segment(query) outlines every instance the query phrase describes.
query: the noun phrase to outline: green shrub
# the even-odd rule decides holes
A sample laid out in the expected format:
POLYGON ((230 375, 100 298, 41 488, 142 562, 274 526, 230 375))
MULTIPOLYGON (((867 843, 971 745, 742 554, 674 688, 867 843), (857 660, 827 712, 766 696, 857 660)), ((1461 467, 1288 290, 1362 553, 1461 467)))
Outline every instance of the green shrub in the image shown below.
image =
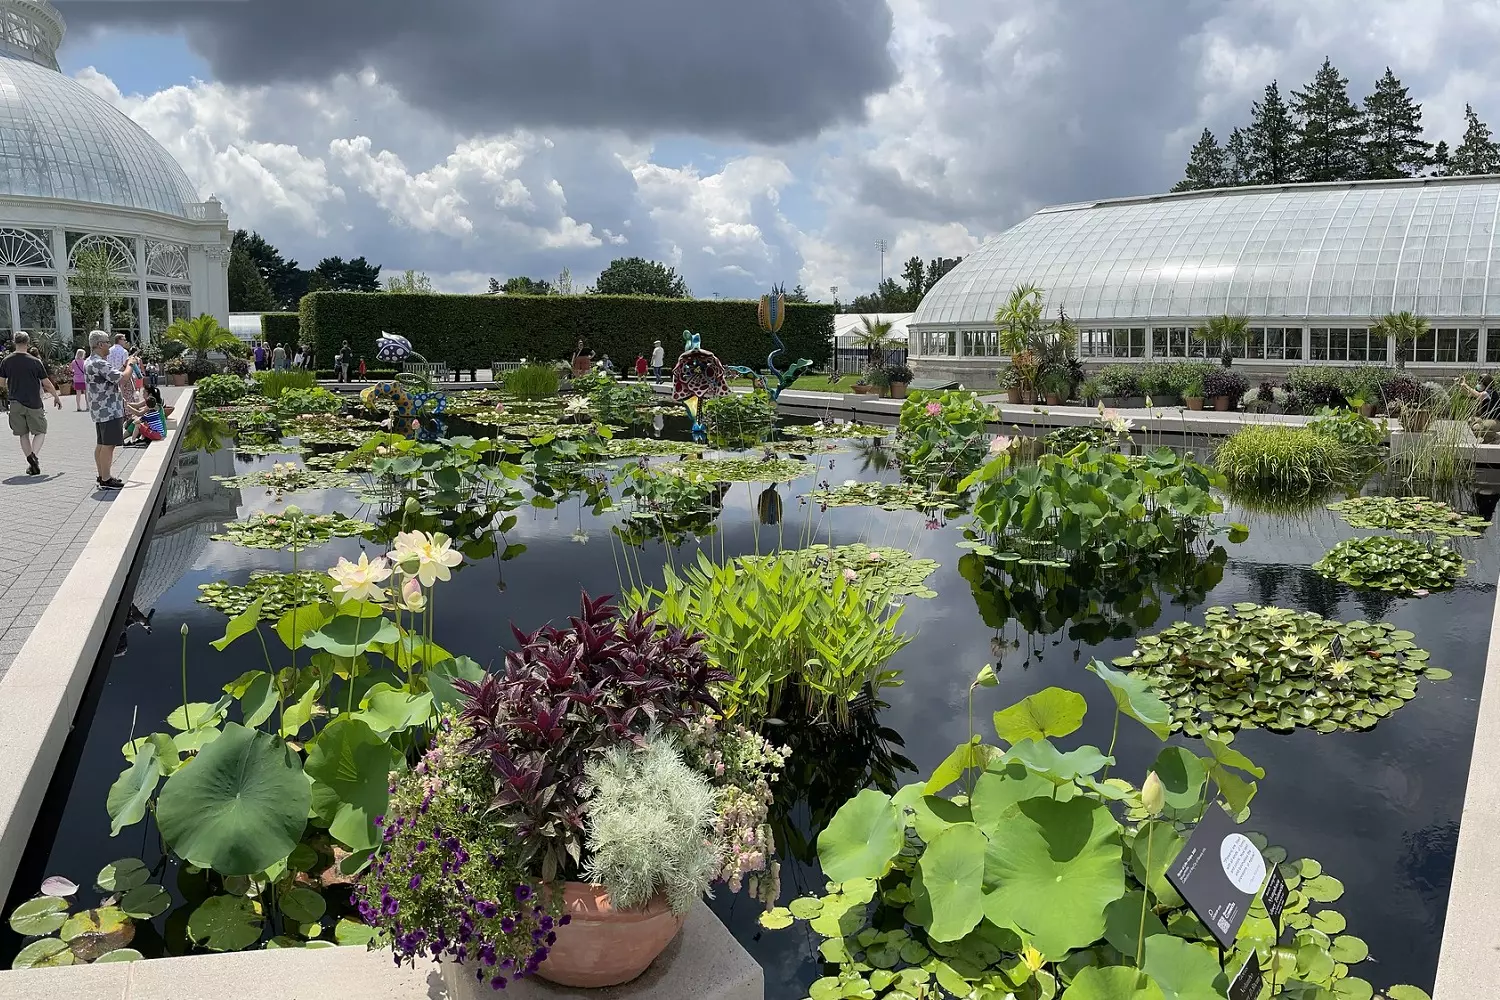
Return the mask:
POLYGON ((1109 398, 1117 398, 1141 395, 1141 387, 1137 365, 1111 364, 1102 368, 1094 378, 1098 385, 1101 396, 1109 398))
POLYGON ((281 416, 286 417, 316 413, 335 413, 342 409, 343 402, 339 396, 321 387, 315 386, 311 388, 287 388, 277 397, 276 408, 281 416))
MULTIPOLYGON (((685 329, 701 334, 704 348, 714 352, 725 364, 761 368, 775 345, 758 324, 755 300, 702 300, 593 295, 505 296, 389 293, 317 292, 302 297, 300 308, 302 339, 322 359, 331 359, 346 339, 357 357, 373 358, 375 339, 382 330, 405 336, 426 359, 464 368, 487 368, 494 360, 570 359, 578 338, 583 337, 600 357, 628 358, 651 353, 652 343, 660 338, 671 357, 685 329)), ((827 366, 832 356, 833 306, 788 302, 781 336, 789 359, 808 358, 817 366, 827 366)))
POLYGON ((292 389, 310 389, 316 386, 316 379, 314 373, 303 370, 280 370, 255 373, 254 378, 262 395, 273 400, 278 399, 283 392, 292 389))
POLYGON ((1172 363, 1170 367, 1169 380, 1173 390, 1179 395, 1185 398, 1190 396, 1203 397, 1203 383, 1209 374, 1222 366, 1210 362, 1182 361, 1172 363))
POLYGON ((302 342, 300 336, 300 318, 297 312, 275 312, 262 314, 261 319, 261 330, 262 338, 271 349, 278 345, 285 348, 289 355, 295 352, 297 345, 302 342))
POLYGON ((241 378, 225 374, 215 374, 205 378, 196 385, 196 405, 203 407, 213 407, 225 405, 247 394, 249 390, 241 378))
POLYGON ((1173 377, 1173 366, 1166 362, 1148 362, 1136 366, 1140 369, 1136 379, 1141 392, 1144 396, 1161 397, 1180 394, 1173 377))
POLYGON ((627 425, 649 422, 649 408, 656 403, 656 395, 649 386, 639 383, 623 383, 613 380, 589 393, 590 407, 597 419, 605 423, 627 425))
POLYGON ((1295 366, 1287 374, 1285 387, 1296 394, 1306 407, 1341 407, 1345 405, 1345 390, 1348 370, 1333 366, 1295 366))
POLYGON ((1251 425, 1241 429, 1220 445, 1214 459, 1216 467, 1233 485, 1269 487, 1290 494, 1316 493, 1347 483, 1357 475, 1357 462, 1346 445, 1336 437, 1307 428, 1275 425, 1251 425))
POLYGON ((510 394, 524 398, 537 398, 556 395, 559 389, 559 377, 557 372, 551 365, 529 364, 504 373, 503 388, 510 394))
POLYGON ((1329 436, 1341 442, 1348 450, 1352 457, 1362 463, 1373 465, 1378 462, 1380 448, 1386 438, 1388 428, 1383 420, 1379 424, 1354 410, 1325 408, 1307 426, 1315 432, 1329 436))

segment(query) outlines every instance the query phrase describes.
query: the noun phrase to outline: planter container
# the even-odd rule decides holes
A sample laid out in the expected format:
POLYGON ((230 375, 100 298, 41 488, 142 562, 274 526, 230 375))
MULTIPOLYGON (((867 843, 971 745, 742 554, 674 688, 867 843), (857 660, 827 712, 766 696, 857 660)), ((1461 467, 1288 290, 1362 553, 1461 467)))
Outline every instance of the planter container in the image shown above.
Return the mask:
POLYGON ((674 914, 661 894, 639 910, 617 911, 612 908, 607 891, 601 886, 568 881, 562 885, 563 911, 572 917, 568 926, 556 928, 557 941, 536 974, 547 980, 562 986, 593 988, 617 985, 631 981, 641 975, 677 935, 687 916, 674 914))
POLYGON ((880 394, 881 390, 874 386, 862 384, 857 384, 853 386, 853 391, 857 394, 880 394))
POLYGON ((1022 399, 1022 393, 1020 388, 1016 387, 1007 387, 1007 403, 1015 405, 1021 404, 1022 399))
POLYGON ((172 373, 170 376, 170 384, 174 387, 182 387, 186 385, 186 373, 172 373))
POLYGON ((1359 408, 1359 413, 1366 418, 1372 417, 1375 412, 1375 405, 1372 403, 1361 404, 1359 408))
POLYGON ((1403 409, 1400 419, 1403 430, 1414 433, 1422 433, 1430 426, 1432 419, 1432 411, 1403 409))
POLYGON ((902 382, 893 382, 890 385, 890 398, 901 399, 906 398, 908 390, 908 383, 902 382))
POLYGON ((1062 404, 1063 400, 1060 394, 1056 393, 1047 393, 1045 396, 1045 403, 1049 406, 1057 406, 1062 404))
POLYGON ((1183 398, 1188 410, 1199 411, 1204 410, 1204 397, 1198 396, 1189 396, 1183 398))
POLYGON ((1215 411, 1227 411, 1230 409, 1231 399, 1228 395, 1213 396, 1213 403, 1215 411))
POLYGON ((1145 396, 1129 396, 1127 397, 1105 397, 1101 400, 1107 408, 1122 409, 1136 409, 1145 407, 1145 396))

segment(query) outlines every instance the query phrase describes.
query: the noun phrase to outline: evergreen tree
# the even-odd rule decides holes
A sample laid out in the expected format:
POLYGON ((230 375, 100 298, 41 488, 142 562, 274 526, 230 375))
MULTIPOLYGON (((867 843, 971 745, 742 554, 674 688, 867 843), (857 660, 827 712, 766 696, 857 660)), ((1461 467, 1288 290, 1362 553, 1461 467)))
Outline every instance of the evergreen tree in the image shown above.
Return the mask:
POLYGON ((497 278, 491 277, 488 280, 488 286, 486 294, 498 294, 501 290, 501 285, 497 278))
POLYGON ((275 309, 273 294, 265 278, 256 266, 245 246, 233 245, 231 252, 228 273, 229 308, 231 312, 267 312, 275 309))
POLYGON ((1190 152, 1184 176, 1171 190, 1175 192, 1206 189, 1226 186, 1228 182, 1228 169, 1224 150, 1219 145, 1216 138, 1206 127, 1190 152))
POLYGON ((601 273, 592 290, 596 294, 639 295, 679 298, 690 297, 684 279, 672 268, 658 262, 638 257, 616 258, 601 273))
POLYGON ((553 291, 551 283, 545 279, 535 279, 525 276, 515 276, 506 280, 502 285, 498 285, 496 290, 509 294, 532 295, 550 295, 553 291))
POLYGON ((811 301, 804 285, 799 283, 790 291, 785 293, 785 302, 806 303, 811 301))
POLYGON ((1245 130, 1235 126, 1224 151, 1226 186, 1237 186, 1249 183, 1252 172, 1250 158, 1250 152, 1245 130))
POLYGON ((1384 74, 1376 83, 1374 89, 1363 101, 1366 131, 1364 177, 1379 179, 1415 176, 1421 174, 1428 164, 1432 145, 1423 139, 1421 106, 1409 96, 1408 90, 1387 66, 1384 74))
POLYGON ((1450 168, 1450 154, 1448 144, 1444 141, 1439 141, 1434 150, 1430 162, 1431 169, 1430 176, 1448 176, 1450 168))
POLYGON ((1279 94, 1278 82, 1274 81, 1265 88, 1263 101, 1252 104, 1251 121, 1246 134, 1247 158, 1246 182, 1254 184, 1283 184, 1293 181, 1293 145, 1296 138, 1296 130, 1287 106, 1279 94))
POLYGON ((1307 87, 1292 94, 1291 102, 1297 125, 1294 153, 1297 180, 1310 182, 1350 180, 1361 176, 1364 170, 1364 125, 1362 113, 1349 99, 1346 79, 1340 75, 1329 59, 1325 58, 1324 62, 1307 87))
POLYGON ((1500 172, 1500 149, 1492 139, 1489 127, 1478 118, 1471 105, 1465 104, 1466 128, 1462 143, 1452 151, 1447 173, 1451 176, 1474 175, 1500 172))
POLYGON ((338 256, 324 257, 314 270, 309 285, 310 290, 325 289, 343 291, 376 292, 383 290, 380 275, 381 266, 371 264, 362 256, 346 261, 338 256))
POLYGON ((906 284, 905 291, 909 309, 914 310, 923 295, 925 274, 923 261, 920 257, 914 255, 905 262, 902 273, 902 277, 906 284))

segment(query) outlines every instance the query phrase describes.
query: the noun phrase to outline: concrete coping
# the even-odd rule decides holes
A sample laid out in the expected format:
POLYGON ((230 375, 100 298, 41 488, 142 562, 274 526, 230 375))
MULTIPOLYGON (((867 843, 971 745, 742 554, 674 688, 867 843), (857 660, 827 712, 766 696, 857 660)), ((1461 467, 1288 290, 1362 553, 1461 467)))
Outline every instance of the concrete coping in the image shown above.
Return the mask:
POLYGON ((502 994, 476 984, 468 977, 434 964, 396 967, 387 951, 369 952, 362 948, 277 949, 6 972, 0 972, 0 995, 9 1000, 201 1000, 325 1000, 472 1000, 497 996, 534 1000, 764 1000, 763 971, 701 900, 689 915, 682 931, 640 979, 620 987, 589 990, 560 987, 536 979, 512 983, 502 994))
POLYGON ((178 398, 163 446, 147 448, 135 465, 124 488, 118 492, 8 671, 0 679, 0 774, 0 901, 6 898, 79 707, 153 510, 158 506, 171 464, 179 449, 182 423, 190 412, 194 390, 186 389, 178 398))

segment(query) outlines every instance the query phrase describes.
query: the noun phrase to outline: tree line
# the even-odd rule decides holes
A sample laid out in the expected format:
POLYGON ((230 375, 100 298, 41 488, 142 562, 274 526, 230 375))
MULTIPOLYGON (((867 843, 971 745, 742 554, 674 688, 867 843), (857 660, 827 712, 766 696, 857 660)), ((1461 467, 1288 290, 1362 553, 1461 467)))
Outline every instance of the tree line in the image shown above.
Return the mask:
POLYGON ((301 268, 296 260, 288 260, 272 245, 257 233, 240 229, 233 234, 228 277, 230 312, 295 311, 303 295, 318 290, 377 291, 381 289, 381 265, 370 263, 362 256, 347 261, 338 256, 325 257, 312 269, 301 268))
POLYGON ((1262 99, 1252 104, 1249 124, 1234 128, 1223 146, 1207 127, 1191 149, 1183 177, 1171 190, 1182 191, 1250 185, 1399 178, 1421 176, 1461 176, 1500 172, 1500 148, 1471 105, 1465 104, 1465 131, 1459 144, 1451 150, 1446 140, 1433 144, 1424 139, 1422 108, 1389 67, 1358 105, 1349 95, 1347 80, 1327 58, 1309 83, 1284 100, 1276 80, 1266 86, 1262 99))

